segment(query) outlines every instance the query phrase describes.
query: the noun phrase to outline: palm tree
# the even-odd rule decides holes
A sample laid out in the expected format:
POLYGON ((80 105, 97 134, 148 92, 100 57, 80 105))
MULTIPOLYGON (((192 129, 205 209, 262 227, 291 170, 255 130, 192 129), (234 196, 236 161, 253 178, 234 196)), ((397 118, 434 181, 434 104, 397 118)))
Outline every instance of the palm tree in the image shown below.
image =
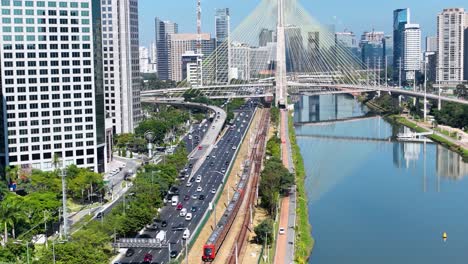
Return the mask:
POLYGON ((0 222, 4 227, 4 241, 3 246, 5 246, 8 240, 8 226, 12 226, 12 234, 14 238, 15 236, 15 223, 18 222, 21 217, 21 212, 17 203, 13 201, 9 200, 11 201, 5 201, 1 204, 0 209, 0 222))
POLYGON ((6 172, 7 180, 10 182, 16 181, 18 177, 18 167, 14 166, 6 166, 5 170, 6 172))

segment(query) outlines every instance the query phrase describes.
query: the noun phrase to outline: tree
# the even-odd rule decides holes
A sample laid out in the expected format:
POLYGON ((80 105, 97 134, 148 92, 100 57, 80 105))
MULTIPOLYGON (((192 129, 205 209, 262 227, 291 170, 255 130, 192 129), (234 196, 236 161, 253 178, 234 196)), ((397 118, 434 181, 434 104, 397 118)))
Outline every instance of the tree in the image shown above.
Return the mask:
POLYGON ((255 227, 254 230, 256 236, 254 241, 258 244, 264 244, 266 241, 269 246, 272 242, 274 229, 273 231, 273 222, 270 218, 263 220, 260 224, 255 227))
POLYGON ((16 166, 6 166, 5 171, 6 169, 6 173, 7 179, 11 184, 11 182, 15 182, 18 178, 18 174, 19 168, 16 166))
POLYGON ((464 84, 460 84, 456 86, 456 90, 454 91, 455 95, 456 95, 461 98, 466 99, 468 98, 468 92, 466 86, 464 84))
POLYGON ((15 236, 15 223, 17 223, 18 222, 20 217, 21 217, 19 213, 20 211, 17 200, 15 200, 14 195, 8 195, 0 205, 0 224, 1 222, 4 228, 4 247, 8 241, 8 226, 11 226, 12 230, 12 234, 14 238, 15 236))

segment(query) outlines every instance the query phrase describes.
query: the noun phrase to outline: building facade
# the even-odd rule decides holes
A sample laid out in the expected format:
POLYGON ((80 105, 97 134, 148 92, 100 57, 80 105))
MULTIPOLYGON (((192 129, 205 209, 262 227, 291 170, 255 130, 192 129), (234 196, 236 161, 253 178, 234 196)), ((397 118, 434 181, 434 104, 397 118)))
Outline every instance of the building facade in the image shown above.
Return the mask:
POLYGON ((393 42, 394 40, 393 49, 393 65, 395 69, 393 79, 401 82, 405 74, 401 74, 401 79, 400 76, 400 68, 403 69, 404 51, 404 37, 405 25, 410 23, 410 9, 406 8, 407 9, 400 9, 394 10, 393 15, 393 42))
POLYGON ((73 164, 103 173, 105 166, 105 116, 103 74, 101 9, 100 0, 76 0, 69 1, 2 1, 0 18, 3 24, 0 30, 1 39, 0 52, 0 89, 4 99, 1 111, 2 124, 0 149, 2 157, 1 161, 2 165, 17 165, 24 169, 52 170, 54 157, 60 158, 60 166, 67 166, 73 164))
POLYGON ((275 36, 275 32, 276 31, 264 28, 260 30, 259 37, 259 47, 263 47, 272 42, 276 42, 275 36))
POLYGON ((120 1, 118 0, 102 1, 103 44, 105 104, 106 108, 106 113, 112 120, 114 129, 114 133, 131 133, 134 129, 141 119, 141 109, 140 92, 141 88, 140 73, 140 61, 138 17, 138 0, 132 0, 120 1))
POLYGON ((169 63, 169 59, 168 36, 171 34, 178 34, 178 24, 168 21, 163 21, 159 18, 155 18, 155 35, 157 58, 157 70, 159 79, 164 80, 170 80, 169 75, 170 70, 169 63))
POLYGON ((404 46, 403 67, 405 74, 404 76, 407 81, 411 80, 415 80, 417 71, 418 73, 421 69, 421 65, 422 61, 421 56, 422 55, 421 50, 421 30, 419 24, 406 24, 404 34, 404 46))
POLYGON ((206 74, 210 77, 207 79, 213 79, 212 76, 214 76, 214 82, 224 84, 228 83, 229 68, 230 62, 230 47, 231 49, 230 40, 230 15, 229 8, 216 9, 215 19, 216 47, 215 53, 216 52, 214 60, 215 66, 214 72, 206 74))
POLYGON ((438 50, 438 43, 437 36, 430 36, 426 37, 426 51, 429 52, 437 52, 438 50))
POLYGON ((448 8, 450 9, 445 9, 438 15, 437 19, 438 55, 438 60, 437 81, 447 86, 454 87, 465 79, 465 48, 465 33, 467 26, 468 15, 463 8, 448 8))
MULTIPOLYGON (((196 47, 198 38, 198 34, 187 33, 182 34, 168 34, 168 40, 169 70, 169 79, 175 81, 183 81, 182 70, 182 55, 189 51, 196 51, 196 47)), ((214 50, 216 45, 216 39, 211 38, 210 34, 206 33, 201 33, 202 45, 202 54, 204 58, 208 57, 214 50)))
POLYGON ((250 80, 250 52, 251 48, 247 44, 241 43, 233 43, 231 49, 231 58, 230 79, 246 80, 250 80))

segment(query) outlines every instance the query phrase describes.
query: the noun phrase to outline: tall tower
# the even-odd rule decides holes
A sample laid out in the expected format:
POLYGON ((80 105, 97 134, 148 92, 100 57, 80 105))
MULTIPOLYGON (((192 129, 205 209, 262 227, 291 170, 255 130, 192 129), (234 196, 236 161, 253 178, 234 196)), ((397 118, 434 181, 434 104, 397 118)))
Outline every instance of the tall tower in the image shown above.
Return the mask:
POLYGON ((202 13, 201 6, 201 0, 198 0, 197 5, 197 32, 198 38, 197 36, 196 52, 198 56, 197 63, 197 68, 198 74, 197 72, 198 79, 197 83, 199 86, 203 85, 202 74, 203 76, 202 67, 202 41, 201 20, 201 11, 202 13))
POLYGON ((283 0, 278 0, 278 13, 277 36, 277 54, 276 77, 276 104, 280 107, 286 107, 287 91, 287 87, 286 64, 286 52, 285 41, 284 18, 284 11, 283 0))

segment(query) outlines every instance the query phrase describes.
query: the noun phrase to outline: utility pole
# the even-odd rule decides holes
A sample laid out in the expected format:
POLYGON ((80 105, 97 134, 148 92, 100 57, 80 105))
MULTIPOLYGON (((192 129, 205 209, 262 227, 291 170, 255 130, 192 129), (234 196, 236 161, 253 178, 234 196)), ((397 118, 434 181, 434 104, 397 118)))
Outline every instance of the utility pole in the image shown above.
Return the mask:
POLYGON ((186 239, 185 242, 185 251, 186 255, 185 253, 186 257, 186 264, 189 264, 188 259, 188 239, 186 239))
POLYGON ((43 213, 44 217, 44 228, 45 242, 45 246, 47 250, 48 247, 47 231, 47 223, 46 212, 44 209, 43 213))
POLYGON ((236 242, 235 247, 235 263, 238 264, 238 244, 236 240, 235 244, 236 242))
POLYGON ((427 117, 427 54, 424 54, 424 122, 426 121, 427 117))
POLYGON ((67 224, 68 219, 67 206, 66 186, 66 170, 64 167, 61 171, 62 185, 62 193, 63 221, 63 230, 64 240, 68 240, 68 222, 67 224))
POLYGON ((385 86, 388 87, 388 56, 385 56, 385 86))
POLYGON ((171 257, 170 254, 171 256, 170 252, 171 254, 171 249, 170 242, 167 242, 168 246, 168 263, 172 262, 171 261, 171 257))

